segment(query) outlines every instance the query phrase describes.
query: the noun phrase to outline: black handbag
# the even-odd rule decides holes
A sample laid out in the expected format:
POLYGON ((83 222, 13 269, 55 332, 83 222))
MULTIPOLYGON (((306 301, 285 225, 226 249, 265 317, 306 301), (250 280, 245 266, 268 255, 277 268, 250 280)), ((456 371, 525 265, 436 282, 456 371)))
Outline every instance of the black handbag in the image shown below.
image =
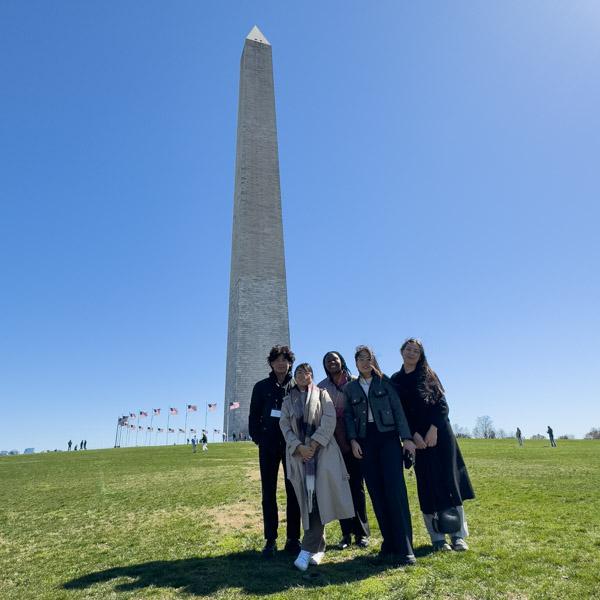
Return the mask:
POLYGON ((414 466, 414 464, 413 455, 409 452, 406 449, 403 453, 403 460, 404 468, 408 470, 414 466))
POLYGON ((432 526, 435 532, 445 534, 452 534, 458 532, 461 528, 461 519, 458 511, 454 506, 434 513, 432 522, 432 526))

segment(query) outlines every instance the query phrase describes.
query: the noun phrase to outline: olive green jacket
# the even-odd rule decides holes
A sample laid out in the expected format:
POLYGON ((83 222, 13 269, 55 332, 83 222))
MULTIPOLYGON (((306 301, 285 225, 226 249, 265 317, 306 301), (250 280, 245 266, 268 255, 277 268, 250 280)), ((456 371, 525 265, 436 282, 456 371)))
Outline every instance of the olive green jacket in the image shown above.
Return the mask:
POLYGON ((366 438, 368 415, 367 401, 370 406, 376 426, 379 432, 385 432, 396 431, 402 439, 412 439, 412 435, 409 427, 399 398, 389 379, 384 375, 383 379, 374 374, 372 380, 367 398, 358 380, 354 380, 348 383, 344 389, 346 400, 344 415, 348 440, 366 438))

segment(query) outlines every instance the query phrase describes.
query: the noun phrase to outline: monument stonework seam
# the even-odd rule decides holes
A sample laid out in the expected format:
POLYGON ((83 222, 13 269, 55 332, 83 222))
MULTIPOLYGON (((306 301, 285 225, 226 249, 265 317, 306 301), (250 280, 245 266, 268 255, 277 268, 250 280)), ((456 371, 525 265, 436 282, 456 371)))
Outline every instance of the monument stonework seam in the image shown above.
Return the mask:
POLYGON ((278 153, 271 46, 259 29, 255 26, 246 39, 241 56, 234 200, 225 396, 224 409, 224 432, 248 434, 248 417, 252 388, 257 381, 267 376, 270 370, 266 360, 271 346, 278 344, 289 344, 289 323, 281 203, 278 153), (231 402, 239 402, 240 409, 228 410, 231 402))

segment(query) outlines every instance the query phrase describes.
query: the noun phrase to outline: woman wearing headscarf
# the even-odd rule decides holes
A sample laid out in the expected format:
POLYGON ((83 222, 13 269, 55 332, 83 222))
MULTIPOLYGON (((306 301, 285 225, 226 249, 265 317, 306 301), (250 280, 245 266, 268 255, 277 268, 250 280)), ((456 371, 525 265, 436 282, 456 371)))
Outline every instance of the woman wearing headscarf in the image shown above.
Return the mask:
POLYGON ((346 398, 345 415, 346 431, 355 457, 360 460, 366 484, 383 539, 379 559, 398 566, 413 565, 416 561, 413 550, 411 517, 403 471, 403 450, 414 454, 415 447, 400 401, 388 378, 383 375, 372 350, 366 346, 359 346, 356 351, 355 358, 360 377, 346 385, 344 392, 346 398))
POLYGON ((425 524, 435 550, 444 551, 464 551, 469 548, 464 538, 469 535, 462 502, 475 497, 467 470, 448 418, 448 406, 444 395, 445 391, 436 373, 429 367, 422 342, 414 337, 405 341, 400 350, 403 360, 403 367, 390 378, 399 395, 417 448, 415 464, 419 502, 425 524), (434 519, 436 514, 453 507, 458 514, 460 528, 450 535, 451 547, 447 542, 444 533, 436 531, 434 519))
POLYGON ((350 518, 355 514, 348 482, 348 475, 342 455, 333 435, 336 423, 335 408, 327 392, 313 384, 313 371, 308 362, 298 365, 295 371, 295 385, 283 401, 280 425, 286 444, 287 477, 293 486, 299 504, 304 535, 300 552, 293 565, 305 572, 309 564, 318 565, 323 559, 325 548, 325 524, 331 521, 350 518))

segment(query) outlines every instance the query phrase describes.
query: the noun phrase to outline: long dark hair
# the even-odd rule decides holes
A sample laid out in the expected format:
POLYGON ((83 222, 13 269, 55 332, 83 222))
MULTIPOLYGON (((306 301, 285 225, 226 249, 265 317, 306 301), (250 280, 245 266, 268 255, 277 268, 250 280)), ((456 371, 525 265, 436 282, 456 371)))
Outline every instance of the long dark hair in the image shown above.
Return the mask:
POLYGON ((422 341, 416 338, 407 338, 400 348, 401 354, 409 343, 416 345, 420 351, 420 357, 416 365, 417 376, 419 383, 426 395, 426 402, 431 403, 435 403, 445 394, 445 390, 434 370, 430 367, 426 357, 425 351, 422 341))
POLYGON ((360 353, 364 351, 368 353, 370 358, 372 368, 372 372, 376 374, 379 378, 383 378, 383 373, 378 363, 374 353, 372 349, 368 346, 364 345, 360 345, 356 347, 355 355, 354 356, 356 361, 360 353))
POLYGON ((327 351, 323 357, 323 367, 327 376, 331 381, 331 376, 326 366, 326 359, 328 355, 333 354, 337 355, 340 360, 342 372, 346 375, 346 379, 347 378, 349 382, 351 378, 351 372, 347 365, 345 360, 341 353, 337 351, 333 350, 334 351, 327 351))

